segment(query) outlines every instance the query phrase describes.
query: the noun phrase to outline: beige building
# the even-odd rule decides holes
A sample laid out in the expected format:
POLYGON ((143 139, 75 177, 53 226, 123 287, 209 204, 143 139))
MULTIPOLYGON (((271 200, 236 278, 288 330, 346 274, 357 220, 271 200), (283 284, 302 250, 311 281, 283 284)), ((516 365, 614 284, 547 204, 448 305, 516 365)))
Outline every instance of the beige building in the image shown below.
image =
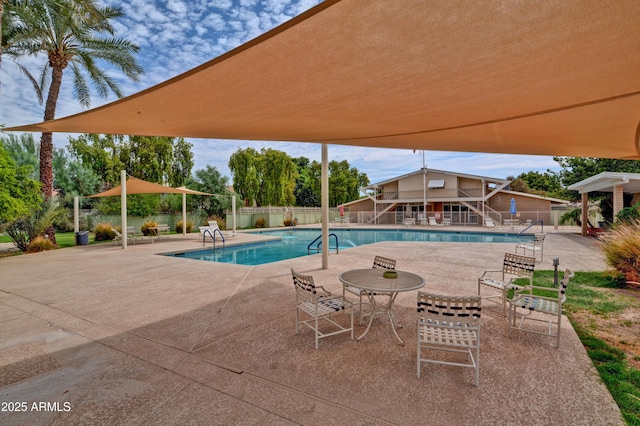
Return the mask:
POLYGON ((523 223, 541 221, 545 224, 552 224, 551 207, 570 203, 568 201, 509 190, 509 180, 430 169, 421 169, 414 172, 371 185, 362 189, 368 196, 343 205, 344 209, 352 222, 367 224, 404 224, 407 219, 414 220, 416 224, 427 224, 429 218, 435 219, 437 223, 445 222, 454 225, 484 225, 484 218, 491 218, 494 223, 499 225, 504 224, 506 220, 516 219, 523 223), (516 213, 512 214, 510 207, 512 198, 516 206, 516 213))

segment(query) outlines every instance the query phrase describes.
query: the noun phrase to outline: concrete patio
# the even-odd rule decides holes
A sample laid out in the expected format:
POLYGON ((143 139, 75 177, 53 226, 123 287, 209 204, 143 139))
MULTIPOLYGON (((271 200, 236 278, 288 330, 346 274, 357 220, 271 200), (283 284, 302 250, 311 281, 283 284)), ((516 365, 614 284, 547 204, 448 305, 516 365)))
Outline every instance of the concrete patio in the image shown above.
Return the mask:
MULTIPOLYGON (((295 334, 295 296, 289 268, 312 274, 317 283, 336 293, 342 292, 338 274, 348 269, 370 267, 374 253, 396 259, 399 268, 425 276, 425 290, 460 295, 477 293, 477 278, 485 269, 499 269, 505 252, 514 252, 513 243, 412 243, 388 242, 352 248, 330 256, 330 268, 322 271, 320 254, 258 266, 246 266, 164 257, 156 253, 201 248, 195 234, 185 239, 176 236, 164 241, 131 245, 126 251, 112 244, 93 245, 0 259, 0 423, 5 425, 86 424, 299 424, 311 425, 340 424, 483 424, 613 425, 624 424, 615 402, 607 391, 568 321, 563 322, 561 348, 554 348, 555 340, 544 336, 518 333, 509 339, 506 319, 494 309, 484 309, 479 387, 474 387, 471 370, 442 366, 424 366, 421 380, 416 378, 416 292, 399 294, 395 308, 396 319, 405 326, 397 332, 407 345, 399 346, 385 318, 378 317, 366 337, 359 342, 342 335, 322 339, 316 351, 310 329, 295 334)), ((559 256, 561 267, 579 271, 606 269, 593 239, 550 229, 545 241, 544 260, 536 269, 553 269, 551 259, 559 256)), ((233 243, 256 240, 259 236, 240 233, 233 243)), ((366 327, 356 326, 356 336, 366 327)))

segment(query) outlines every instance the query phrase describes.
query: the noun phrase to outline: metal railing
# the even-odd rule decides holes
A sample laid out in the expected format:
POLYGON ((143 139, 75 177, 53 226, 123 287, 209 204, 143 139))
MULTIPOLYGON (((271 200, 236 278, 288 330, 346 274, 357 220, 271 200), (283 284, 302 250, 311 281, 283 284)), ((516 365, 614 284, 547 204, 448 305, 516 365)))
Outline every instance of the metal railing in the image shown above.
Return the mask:
MULTIPOLYGON (((321 251, 322 245, 322 235, 320 235, 313 241, 307 246, 308 254, 311 254, 312 249, 313 250, 318 253, 321 251), (315 248, 312 247, 314 243, 316 243, 317 241, 317 244, 315 248)), ((332 236, 335 240, 335 244, 336 254, 340 253, 339 252, 339 247, 338 236, 334 233, 330 233, 329 236, 329 244, 332 236)), ((329 246, 329 250, 331 250, 331 246, 329 246)))

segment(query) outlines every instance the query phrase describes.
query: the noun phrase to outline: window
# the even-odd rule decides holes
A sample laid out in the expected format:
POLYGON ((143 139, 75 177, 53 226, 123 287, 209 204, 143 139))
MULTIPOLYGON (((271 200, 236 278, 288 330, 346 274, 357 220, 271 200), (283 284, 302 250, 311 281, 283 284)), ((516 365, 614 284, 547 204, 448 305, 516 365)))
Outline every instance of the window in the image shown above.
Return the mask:
POLYGON ((428 189, 441 189, 445 187, 445 180, 443 179, 439 179, 435 180, 429 180, 428 185, 428 189))

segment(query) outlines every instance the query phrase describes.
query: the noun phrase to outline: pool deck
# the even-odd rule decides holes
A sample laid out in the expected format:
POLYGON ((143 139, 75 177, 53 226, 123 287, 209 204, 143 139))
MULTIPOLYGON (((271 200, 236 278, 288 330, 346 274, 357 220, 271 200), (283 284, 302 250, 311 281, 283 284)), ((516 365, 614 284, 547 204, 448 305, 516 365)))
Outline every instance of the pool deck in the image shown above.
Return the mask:
MULTIPOLYGON (((342 335, 322 339, 316 351, 310 329, 295 334, 295 297, 289 268, 314 275, 315 282, 336 293, 342 292, 338 275, 345 270, 370 267, 374 254, 395 258, 398 268, 425 276, 425 290, 460 295, 477 293, 477 278, 485 269, 499 269, 505 252, 514 252, 514 243, 419 243, 387 242, 352 248, 329 256, 329 269, 321 270, 321 254, 256 266, 247 266, 182 259, 155 255, 159 253, 201 248, 195 233, 187 237, 173 236, 167 240, 130 245, 126 250, 112 244, 80 246, 49 252, 0 258, 0 400, 5 408, 24 406, 4 403, 26 403, 25 412, 0 412, 1 425, 96 424, 298 424, 311 425, 340 424, 573 425, 579 424, 624 425, 618 408, 603 384, 568 321, 563 321, 561 347, 556 349, 550 337, 518 333, 509 339, 506 319, 495 309, 483 309, 480 385, 474 388, 472 370, 443 366, 423 366, 422 379, 416 379, 416 292, 401 293, 396 301, 395 318, 405 326, 397 331, 407 345, 399 345, 384 318, 378 316, 366 337, 359 342, 342 335)), ((576 229, 545 229, 544 259, 536 268, 552 269, 552 258, 559 257, 561 267, 583 272, 606 269, 595 240, 575 234, 576 229)), ((257 241, 261 236, 239 233, 234 242, 257 241)), ((356 326, 356 336, 366 327, 356 326)), ((453 227, 444 230, 473 230, 453 227)))

